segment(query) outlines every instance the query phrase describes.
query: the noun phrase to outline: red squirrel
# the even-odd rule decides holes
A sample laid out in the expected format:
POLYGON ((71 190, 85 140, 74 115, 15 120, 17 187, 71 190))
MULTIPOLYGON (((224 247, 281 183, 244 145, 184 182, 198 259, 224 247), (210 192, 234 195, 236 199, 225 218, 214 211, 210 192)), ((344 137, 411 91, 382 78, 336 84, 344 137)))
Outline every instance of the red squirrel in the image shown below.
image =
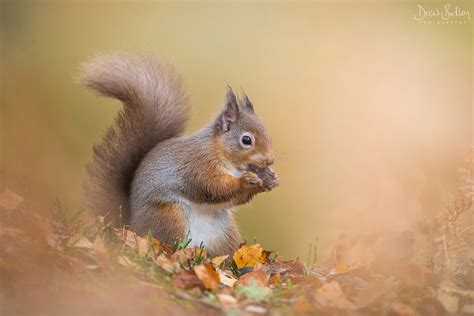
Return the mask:
POLYGON ((233 207, 249 202, 257 193, 271 190, 278 185, 278 178, 269 166, 274 162, 271 139, 264 125, 255 113, 253 104, 245 94, 238 99, 232 89, 228 86, 223 108, 214 120, 193 134, 182 136, 188 116, 187 98, 179 76, 171 66, 162 64, 157 57, 116 54, 100 56, 83 65, 80 80, 84 85, 106 96, 115 98, 123 102, 123 110, 119 113, 113 126, 109 128, 101 143, 95 145, 93 159, 86 167, 88 175, 85 191, 85 200, 89 208, 103 215, 120 216, 123 224, 131 225, 138 234, 150 233, 163 243, 172 244, 188 235, 191 240, 190 246, 199 246, 202 242, 210 255, 232 254, 240 244, 240 236, 233 214, 233 207))

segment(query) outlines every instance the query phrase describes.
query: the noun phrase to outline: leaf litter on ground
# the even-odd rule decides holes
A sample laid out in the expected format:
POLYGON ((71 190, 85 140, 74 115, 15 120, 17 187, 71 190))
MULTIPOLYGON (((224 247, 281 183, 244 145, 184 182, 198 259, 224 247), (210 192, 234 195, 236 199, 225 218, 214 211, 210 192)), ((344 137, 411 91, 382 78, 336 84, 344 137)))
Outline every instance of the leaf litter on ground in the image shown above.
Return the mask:
MULTIPOLYGON (((296 315, 305 314, 328 315, 441 315, 474 314, 474 288, 453 281, 445 270, 437 270, 431 265, 415 261, 413 235, 405 231, 392 234, 343 236, 338 239, 330 256, 323 264, 305 264, 298 259, 287 260, 266 250, 259 244, 242 244, 233 255, 209 257, 204 246, 189 249, 190 239, 178 241, 173 245, 165 245, 150 235, 140 236, 128 227, 114 228, 101 217, 79 217, 72 222, 48 219, 22 207, 23 198, 8 190, 0 195, 0 240, 3 246, 0 250, 0 272, 3 277, 0 300, 6 313, 36 314, 81 313, 90 315, 103 313, 130 314, 130 306, 133 315, 150 314, 249 314, 296 315), (58 297, 60 304, 46 304, 46 297, 58 297)), ((473 269, 471 261, 466 269, 473 269)))

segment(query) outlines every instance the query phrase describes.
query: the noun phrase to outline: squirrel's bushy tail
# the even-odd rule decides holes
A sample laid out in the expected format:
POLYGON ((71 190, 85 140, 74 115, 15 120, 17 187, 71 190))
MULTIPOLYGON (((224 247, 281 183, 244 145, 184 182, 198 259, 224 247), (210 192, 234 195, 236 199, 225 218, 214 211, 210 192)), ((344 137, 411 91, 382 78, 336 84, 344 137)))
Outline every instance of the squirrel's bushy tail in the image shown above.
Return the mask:
POLYGON ((158 143, 167 139, 180 135, 184 130, 188 115, 188 109, 185 93, 179 76, 170 65, 161 64, 157 58, 148 56, 134 56, 123 54, 117 54, 98 57, 83 65, 79 81, 88 87, 99 92, 100 94, 118 99, 123 102, 123 108, 118 115, 114 125, 109 128, 101 143, 94 146, 94 152, 93 161, 86 166, 88 177, 85 189, 85 197, 87 206, 92 210, 102 215, 109 214, 110 218, 116 219, 120 215, 122 220, 118 223, 128 223, 129 211, 129 193, 134 174, 140 162, 149 151, 158 143))

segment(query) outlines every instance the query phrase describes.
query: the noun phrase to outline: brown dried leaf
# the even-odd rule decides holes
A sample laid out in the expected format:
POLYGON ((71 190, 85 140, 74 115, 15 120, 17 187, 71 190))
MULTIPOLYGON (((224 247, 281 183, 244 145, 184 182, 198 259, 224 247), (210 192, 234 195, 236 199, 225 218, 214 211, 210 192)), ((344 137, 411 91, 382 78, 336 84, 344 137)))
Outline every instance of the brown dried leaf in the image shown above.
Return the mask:
POLYGON ((155 253, 159 251, 160 246, 160 242, 156 239, 150 236, 142 237, 137 236, 136 238, 137 252, 144 256, 149 255, 147 256, 153 257, 155 253))
POLYGON ((272 267, 273 272, 279 272, 282 274, 296 275, 300 275, 304 274, 304 272, 305 268, 303 263, 298 259, 294 260, 286 261, 278 261, 273 264, 272 267))
POLYGON ((201 281, 206 289, 213 290, 217 289, 218 286, 220 282, 219 277, 219 276, 211 264, 209 264, 205 263, 194 267, 194 271, 197 276, 201 281))
POLYGON ((249 285, 254 282, 256 282, 256 284, 254 285, 260 286, 264 286, 267 284, 269 277, 263 270, 259 269, 245 274, 240 277, 234 285, 237 286, 245 286, 249 285))
POLYGON ((155 264, 167 272, 172 273, 176 271, 177 269, 175 265, 163 254, 161 254, 154 259, 155 264))
POLYGON ((173 280, 173 282, 174 286, 185 289, 190 289, 195 287, 202 286, 202 283, 193 270, 182 270, 176 274, 173 280))

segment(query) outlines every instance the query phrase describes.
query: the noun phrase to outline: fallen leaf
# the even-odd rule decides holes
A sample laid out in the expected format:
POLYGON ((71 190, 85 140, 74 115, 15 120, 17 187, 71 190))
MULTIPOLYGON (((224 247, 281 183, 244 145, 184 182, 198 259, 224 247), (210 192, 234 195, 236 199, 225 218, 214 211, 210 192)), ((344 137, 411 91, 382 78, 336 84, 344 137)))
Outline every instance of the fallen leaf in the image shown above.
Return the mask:
POLYGON ((234 253, 233 259, 238 268, 248 267, 252 267, 259 263, 265 263, 266 257, 261 246, 259 244, 249 245, 251 246, 244 245, 234 253))
POLYGON ((225 256, 220 256, 216 257, 211 260, 212 264, 216 265, 214 266, 220 266, 229 256, 227 255, 223 255, 225 256))
POLYGON ((136 244, 138 253, 144 256, 146 256, 153 257, 159 250, 160 246, 160 242, 156 239, 154 237, 148 236, 144 237, 136 236, 136 244))
POLYGON ((177 270, 175 265, 163 254, 160 254, 159 256, 154 259, 155 264, 164 270, 169 273, 172 273, 176 271, 177 270))
POLYGON ((231 273, 228 273, 219 269, 217 272, 218 272, 219 278, 221 283, 228 287, 232 288, 237 280, 238 279, 233 278, 231 273))
POLYGON ((275 272, 280 272, 283 276, 283 274, 294 275, 303 275, 305 271, 305 268, 303 263, 298 259, 294 260, 286 261, 277 260, 272 266, 272 272, 277 273, 275 272))
POLYGON ((270 278, 268 282, 269 284, 273 285, 280 284, 281 282, 281 276, 280 272, 278 272, 276 273, 270 277, 270 278))
POLYGON ((173 280, 173 282, 174 286, 185 289, 190 289, 195 287, 202 286, 202 283, 193 270, 182 270, 176 274, 173 280))
POLYGON ((217 289, 218 286, 220 282, 219 277, 219 276, 211 264, 208 264, 204 263, 206 264, 201 264, 194 267, 194 271, 197 276, 201 281, 206 289, 213 290, 217 289))
POLYGON ((136 249, 136 235, 133 231, 129 230, 125 230, 125 245, 133 249, 136 249))
POLYGON ((267 284, 268 278, 267 274, 263 271, 263 270, 259 269, 245 274, 240 277, 234 285, 235 286, 246 286, 253 282, 255 282, 256 285, 260 286, 264 286, 267 284))

